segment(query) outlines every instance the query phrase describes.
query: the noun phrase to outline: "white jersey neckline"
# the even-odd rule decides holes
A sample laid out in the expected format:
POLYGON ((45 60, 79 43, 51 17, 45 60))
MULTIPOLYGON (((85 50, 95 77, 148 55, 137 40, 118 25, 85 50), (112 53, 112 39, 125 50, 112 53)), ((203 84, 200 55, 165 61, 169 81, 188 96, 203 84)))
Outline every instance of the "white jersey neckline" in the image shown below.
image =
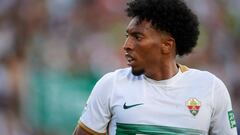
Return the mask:
POLYGON ((172 77, 168 79, 157 81, 158 80, 154 80, 145 76, 144 74, 143 76, 144 80, 145 80, 149 83, 156 85, 165 86, 171 85, 172 84, 181 78, 182 73, 180 69, 179 69, 178 73, 172 77))

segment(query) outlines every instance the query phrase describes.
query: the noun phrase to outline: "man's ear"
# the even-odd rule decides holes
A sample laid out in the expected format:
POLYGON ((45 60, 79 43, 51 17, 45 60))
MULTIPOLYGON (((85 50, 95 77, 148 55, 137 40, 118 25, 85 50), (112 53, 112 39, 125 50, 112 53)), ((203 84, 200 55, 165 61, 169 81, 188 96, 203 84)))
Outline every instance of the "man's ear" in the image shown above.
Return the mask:
POLYGON ((161 46, 163 47, 161 47, 162 49, 162 53, 165 54, 173 53, 173 51, 175 55, 175 50, 176 46, 175 48, 175 42, 174 38, 173 38, 169 36, 168 36, 166 37, 165 37, 163 42, 161 46))

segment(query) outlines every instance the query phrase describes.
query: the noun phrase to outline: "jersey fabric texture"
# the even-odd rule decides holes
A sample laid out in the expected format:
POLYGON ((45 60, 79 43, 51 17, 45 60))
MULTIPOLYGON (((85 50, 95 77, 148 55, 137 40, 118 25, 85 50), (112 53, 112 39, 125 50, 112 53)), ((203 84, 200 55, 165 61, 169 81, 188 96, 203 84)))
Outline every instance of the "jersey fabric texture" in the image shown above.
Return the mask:
POLYGON ((89 98, 79 121, 80 126, 90 132, 99 133, 107 133, 110 135, 136 135, 140 134, 155 135, 163 134, 172 135, 237 135, 236 126, 234 127, 229 119, 229 112, 232 112, 231 102, 229 94, 223 82, 209 72, 196 70, 197 69, 189 69, 185 72, 179 69, 178 73, 170 79, 158 81, 153 80, 143 75, 135 76, 131 73, 131 68, 125 68, 107 74, 100 79, 95 86, 89 98))

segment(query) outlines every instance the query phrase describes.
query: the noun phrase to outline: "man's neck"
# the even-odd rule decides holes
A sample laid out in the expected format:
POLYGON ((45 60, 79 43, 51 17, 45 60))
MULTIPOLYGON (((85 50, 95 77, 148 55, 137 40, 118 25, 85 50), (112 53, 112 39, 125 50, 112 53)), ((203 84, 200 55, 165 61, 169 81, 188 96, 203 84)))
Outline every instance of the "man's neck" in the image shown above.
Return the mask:
POLYGON ((171 62, 173 61, 169 62, 166 62, 161 64, 161 65, 153 67, 150 68, 152 69, 145 70, 144 76, 145 75, 147 77, 152 79, 155 80, 159 81, 160 80, 165 80, 170 78, 177 74, 178 70, 178 68, 176 63, 175 61, 171 62))

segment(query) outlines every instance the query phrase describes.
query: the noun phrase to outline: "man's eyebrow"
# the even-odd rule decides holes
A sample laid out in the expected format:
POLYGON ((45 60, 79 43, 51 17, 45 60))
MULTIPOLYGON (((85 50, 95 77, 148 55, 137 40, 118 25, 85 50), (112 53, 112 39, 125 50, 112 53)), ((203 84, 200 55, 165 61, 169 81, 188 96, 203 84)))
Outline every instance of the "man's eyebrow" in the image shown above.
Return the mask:
POLYGON ((126 33, 133 35, 145 35, 141 32, 135 31, 130 32, 132 31, 126 30, 126 33))

